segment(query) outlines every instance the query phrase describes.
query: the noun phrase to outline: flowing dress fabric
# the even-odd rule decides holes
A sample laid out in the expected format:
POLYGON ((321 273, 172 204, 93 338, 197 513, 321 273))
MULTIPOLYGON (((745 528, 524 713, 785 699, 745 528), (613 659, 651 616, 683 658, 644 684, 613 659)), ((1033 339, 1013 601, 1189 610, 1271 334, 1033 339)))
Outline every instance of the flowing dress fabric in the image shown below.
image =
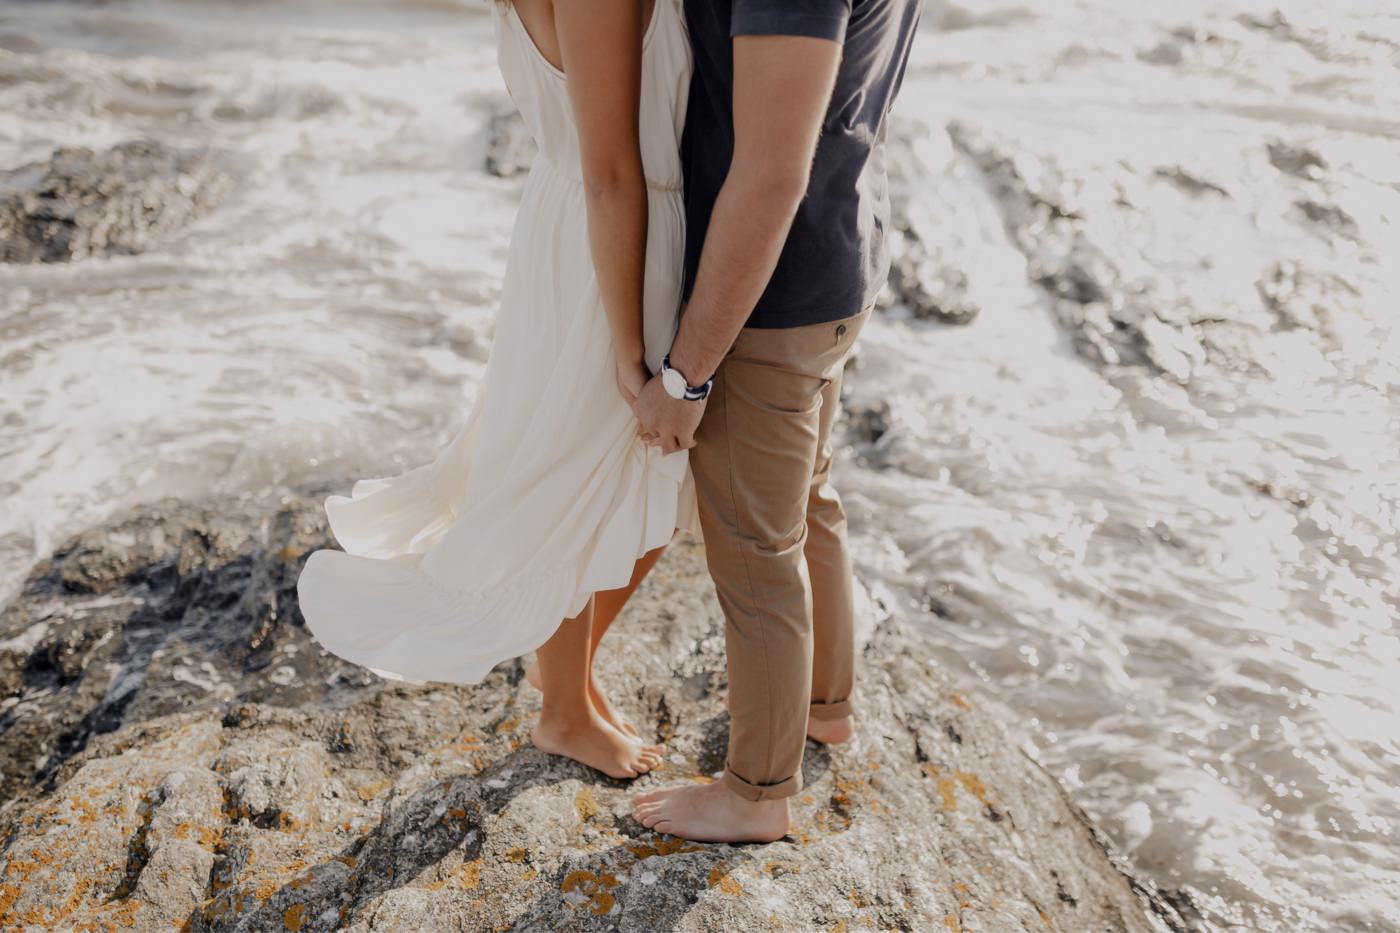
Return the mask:
MULTIPOLYGON (((348 496, 330 496, 324 506, 341 550, 314 551, 297 581, 300 606, 310 631, 326 649, 392 680, 476 683, 498 663, 533 650, 550 638, 564 619, 581 613, 592 593, 627 585, 638 557, 670 540, 676 527, 700 536, 687 450, 667 455, 639 441, 635 417, 616 387, 613 342, 590 253, 578 142, 564 74, 543 58, 511 5, 493 3, 499 64, 508 89, 538 145, 513 230, 491 353, 480 392, 460 431, 433 461, 396 476, 358 481, 348 496)), ((680 303, 684 223, 679 146, 692 59, 679 0, 658 0, 644 32, 640 136, 650 209, 645 277, 644 330, 647 363, 655 372, 675 333, 680 303)))

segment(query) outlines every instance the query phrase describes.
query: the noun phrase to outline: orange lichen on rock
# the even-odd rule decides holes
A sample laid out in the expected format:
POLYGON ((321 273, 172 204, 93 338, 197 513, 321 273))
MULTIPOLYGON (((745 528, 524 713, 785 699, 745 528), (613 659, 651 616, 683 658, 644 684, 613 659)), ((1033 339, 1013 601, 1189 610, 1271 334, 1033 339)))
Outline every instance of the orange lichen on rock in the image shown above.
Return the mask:
POLYGON ((356 792, 362 801, 369 802, 393 784, 391 780, 384 778, 372 782, 356 789, 356 792))
POLYGON ((203 848, 213 851, 221 835, 221 831, 207 825, 197 824, 189 820, 181 822, 174 827, 173 833, 176 838, 185 838, 193 831, 197 837, 197 843, 203 848))
POLYGON ((717 888, 723 893, 730 896, 740 896, 743 892, 743 888, 740 882, 731 875, 726 862, 719 862, 711 870, 708 876, 707 882, 709 889, 717 888))
POLYGON ((599 807, 596 796, 591 788, 583 785, 574 796, 574 807, 580 821, 586 823, 599 813, 599 807))
POLYGON ((956 783, 953 778, 941 777, 937 783, 938 791, 941 797, 941 812, 953 812, 957 807, 956 794, 956 783))
POLYGON ((610 913, 617 902, 610 889, 616 888, 619 882, 614 874, 604 871, 597 873, 581 869, 569 873, 561 884, 561 892, 577 895, 575 899, 566 898, 566 903, 578 908, 588 907, 593 914, 601 916, 610 913))
POLYGON ((460 889, 467 890, 475 889, 480 884, 482 868, 484 863, 483 859, 479 858, 472 861, 460 864, 448 875, 426 886, 428 890, 439 890, 449 884, 453 884, 460 889))
POLYGON ((966 791, 974 796, 979 802, 985 806, 989 804, 989 799, 987 789, 980 777, 969 772, 960 770, 954 773, 966 791))
POLYGON ((655 842, 626 846, 632 855, 640 861, 655 856, 666 856, 700 851, 704 851, 704 846, 691 843, 677 837, 663 838, 654 836, 655 842))
POLYGON ((481 881, 481 875, 484 863, 483 859, 479 858, 462 864, 457 870, 455 879, 457 886, 465 890, 472 890, 479 886, 481 881))
POLYGON ((11 908, 22 892, 20 887, 8 884, 0 885, 0 924, 5 923, 11 908))
POLYGON ((305 919, 305 906, 299 902, 290 906, 284 911, 282 919, 285 928, 296 933, 301 929, 305 919))

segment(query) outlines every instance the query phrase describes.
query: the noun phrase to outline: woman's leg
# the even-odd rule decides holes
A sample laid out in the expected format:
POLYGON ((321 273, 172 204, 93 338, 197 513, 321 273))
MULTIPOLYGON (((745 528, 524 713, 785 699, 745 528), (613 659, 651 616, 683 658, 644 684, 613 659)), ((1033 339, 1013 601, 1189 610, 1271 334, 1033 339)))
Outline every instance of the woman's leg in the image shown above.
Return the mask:
MULTIPOLYGON (((615 727, 631 735, 638 735, 637 730, 618 713, 598 686, 592 670, 598 644, 621 612, 628 600, 665 551, 666 544, 645 553, 636 563, 629 583, 623 587, 595 594, 593 602, 593 618, 588 652, 589 694, 594 707, 603 718, 615 727)), ((538 663, 527 663, 525 670, 526 679, 539 689, 542 682, 538 663)))
POLYGON ((539 648, 537 653, 543 700, 540 718, 532 733, 533 741, 541 750, 571 758, 616 778, 627 778, 648 771, 660 760, 660 746, 645 746, 611 726, 596 710, 589 695, 592 626, 595 600, 591 600, 580 616, 564 621, 551 639, 539 648))
POLYGON ((629 599, 666 550, 666 544, 645 553, 636 563, 629 583, 624 587, 599 593, 595 597, 595 615, 591 634, 589 660, 590 680, 590 695, 597 710, 608 720, 631 734, 637 735, 636 729, 618 714, 598 686, 593 667, 599 643, 622 611, 629 599))

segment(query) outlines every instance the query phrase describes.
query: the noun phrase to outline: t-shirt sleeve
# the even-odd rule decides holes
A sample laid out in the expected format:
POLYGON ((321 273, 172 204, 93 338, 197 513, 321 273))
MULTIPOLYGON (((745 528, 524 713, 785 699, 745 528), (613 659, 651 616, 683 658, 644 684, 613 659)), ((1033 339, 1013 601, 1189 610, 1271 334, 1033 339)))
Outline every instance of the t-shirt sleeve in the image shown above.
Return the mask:
POLYGON ((852 7, 852 0, 732 0, 731 36, 748 35, 787 35, 813 37, 843 42, 852 7))

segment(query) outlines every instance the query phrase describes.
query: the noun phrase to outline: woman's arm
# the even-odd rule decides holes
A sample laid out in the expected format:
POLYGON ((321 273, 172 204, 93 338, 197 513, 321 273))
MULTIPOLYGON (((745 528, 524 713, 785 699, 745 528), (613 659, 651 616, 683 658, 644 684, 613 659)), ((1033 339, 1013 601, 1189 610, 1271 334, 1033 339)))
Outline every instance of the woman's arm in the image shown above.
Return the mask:
POLYGON ((555 29, 579 135, 590 245, 602 299, 609 320, 617 356, 619 383, 625 394, 634 396, 649 377, 644 361, 642 312, 648 205, 638 134, 643 16, 642 0, 554 0, 555 29))

